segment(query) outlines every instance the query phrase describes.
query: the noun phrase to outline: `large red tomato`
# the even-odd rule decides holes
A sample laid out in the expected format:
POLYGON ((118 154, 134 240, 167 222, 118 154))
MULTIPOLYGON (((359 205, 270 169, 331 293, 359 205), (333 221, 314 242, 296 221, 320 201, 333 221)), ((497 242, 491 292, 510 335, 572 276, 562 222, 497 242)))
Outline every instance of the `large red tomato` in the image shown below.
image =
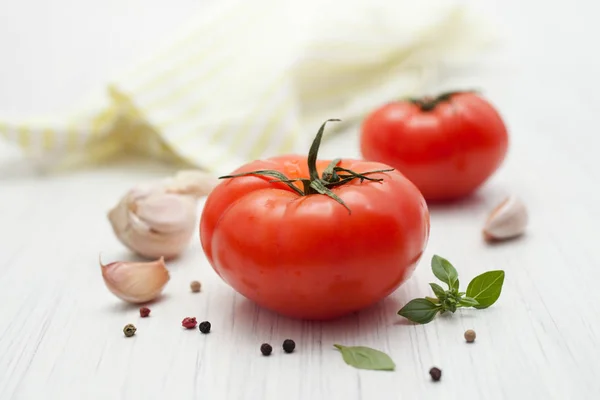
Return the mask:
POLYGON ((241 167, 214 188, 208 197, 201 216, 200 233, 202 247, 211 265, 221 278, 238 292, 263 307, 294 318, 319 320, 336 318, 372 305, 390 294, 411 275, 425 248, 429 235, 429 214, 425 200, 415 186, 401 174, 380 163, 356 160, 317 161, 317 153, 325 123, 316 137, 308 157, 290 155, 255 161, 241 167))
POLYGON ((435 99, 423 99, 400 101, 387 104, 377 109, 365 118, 362 125, 361 140, 361 151, 364 158, 384 163, 399 170, 418 187, 427 200, 450 200, 460 198, 472 193, 484 183, 500 166, 504 159, 508 148, 508 134, 504 122, 492 105, 475 93, 465 92, 443 94, 435 99))

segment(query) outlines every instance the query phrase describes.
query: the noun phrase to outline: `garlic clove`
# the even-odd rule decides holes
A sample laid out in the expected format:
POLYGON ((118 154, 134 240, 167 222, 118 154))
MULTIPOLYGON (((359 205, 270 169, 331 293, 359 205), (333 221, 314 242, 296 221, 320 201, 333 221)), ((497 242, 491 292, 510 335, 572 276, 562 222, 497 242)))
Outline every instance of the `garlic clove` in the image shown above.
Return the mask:
POLYGON ((523 202, 516 196, 509 196, 494 208, 490 214, 483 228, 483 235, 486 241, 492 241, 503 240, 516 237, 523 234, 528 223, 528 214, 527 209, 523 202))
POLYGON ((147 258, 155 258, 163 256, 168 260, 177 256, 187 247, 197 225, 197 200, 190 196, 171 194, 155 189, 144 191, 133 189, 107 214, 116 237, 127 247, 141 256, 147 258))
POLYGON ((123 300, 132 303, 144 303, 153 300, 159 296, 170 279, 170 276, 165 264, 163 256, 157 260, 149 262, 115 262, 105 265, 100 261, 102 276, 107 287, 114 295, 123 300))
POLYGON ((166 193, 155 193, 131 205, 131 211, 152 230, 161 233, 175 232, 183 230, 191 223, 195 226, 196 212, 196 202, 192 197, 166 193))
POLYGON ((165 183, 166 191, 171 193, 188 194, 197 197, 207 196, 220 181, 213 175, 207 172, 196 170, 181 170, 174 177, 170 179, 165 183))
POLYGON ((218 179, 208 172, 197 170, 182 170, 172 177, 159 181, 136 186, 130 190, 126 194, 108 213, 109 221, 117 238, 127 247, 142 257, 155 258, 162 256, 168 259, 178 256, 188 245, 197 227, 197 204, 199 198, 209 194, 218 183, 218 179))
POLYGON ((113 224, 113 229, 119 240, 128 248, 143 257, 150 258, 164 257, 166 259, 171 259, 177 257, 187 246, 195 230, 196 224, 196 218, 190 218, 187 224, 183 226, 178 230, 171 230, 167 232, 159 232, 140 219, 136 214, 129 212, 123 221, 117 219, 118 213, 110 213, 109 218, 113 224))

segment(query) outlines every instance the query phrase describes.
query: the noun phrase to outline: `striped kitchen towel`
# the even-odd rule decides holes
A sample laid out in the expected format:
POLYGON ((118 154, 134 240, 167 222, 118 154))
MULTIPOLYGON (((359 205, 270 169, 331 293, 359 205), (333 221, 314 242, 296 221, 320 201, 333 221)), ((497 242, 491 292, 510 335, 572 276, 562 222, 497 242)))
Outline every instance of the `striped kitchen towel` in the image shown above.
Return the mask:
MULTIPOLYGON (((370 110, 382 103, 408 95, 419 95, 436 81, 440 69, 472 61, 495 40, 494 32, 465 2, 446 0, 340 0, 318 1, 245 0, 220 3, 199 16, 154 55, 108 83, 106 93, 68 119, 56 121, 29 121, 0 119, 0 136, 19 145, 33 160, 46 160, 66 165, 81 162, 98 162, 121 151, 133 151, 175 162, 184 162, 219 174, 225 173, 250 160, 286 153, 305 153, 320 124, 328 118, 339 118, 346 123, 356 123, 370 110)), ((344 125, 337 124, 327 130, 333 132, 344 125)))

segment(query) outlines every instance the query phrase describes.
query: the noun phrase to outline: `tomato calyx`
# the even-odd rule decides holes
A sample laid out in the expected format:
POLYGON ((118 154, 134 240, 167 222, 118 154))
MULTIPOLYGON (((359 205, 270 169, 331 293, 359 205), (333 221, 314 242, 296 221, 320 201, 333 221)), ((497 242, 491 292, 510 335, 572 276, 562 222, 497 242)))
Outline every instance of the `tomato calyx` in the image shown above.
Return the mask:
POLYGON ((467 90, 463 91, 452 91, 446 92, 441 94, 436 97, 427 96, 419 98, 411 98, 407 100, 410 102, 418 106, 420 110, 426 112, 434 110, 438 104, 450 101, 452 97, 457 94, 466 93, 471 93, 476 92, 473 90, 467 90))
POLYGON ((351 211, 341 198, 331 191, 332 188, 341 186, 350 182, 356 179, 360 179, 361 184, 364 180, 375 182, 382 182, 383 178, 372 178, 368 176, 377 173, 389 172, 394 170, 393 168, 387 169, 375 170, 359 173, 339 166, 341 159, 333 159, 319 177, 316 163, 319 149, 324 131, 327 122, 340 121, 339 119, 328 119, 321 126, 310 148, 307 160, 309 174, 309 178, 304 178, 290 179, 281 172, 273 170, 260 170, 237 174, 221 176, 219 179, 229 179, 239 177, 252 175, 267 176, 277 178, 269 181, 271 183, 280 182, 285 184, 300 196, 316 195, 317 194, 325 195, 335 200, 347 209, 350 215, 351 211), (296 186, 295 182, 302 182, 303 190, 296 186))

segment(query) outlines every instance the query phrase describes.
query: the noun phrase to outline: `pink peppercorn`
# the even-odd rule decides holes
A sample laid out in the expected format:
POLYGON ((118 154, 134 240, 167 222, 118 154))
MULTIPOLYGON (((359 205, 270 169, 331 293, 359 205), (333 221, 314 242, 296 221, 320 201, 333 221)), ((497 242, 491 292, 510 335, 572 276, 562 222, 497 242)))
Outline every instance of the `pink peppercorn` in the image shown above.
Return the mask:
POLYGON ((139 311, 142 318, 148 317, 151 311, 149 308, 145 307, 141 307, 139 311))
POLYGON ((182 326, 188 329, 193 329, 196 327, 197 323, 197 321, 195 317, 185 317, 182 322, 182 326))

